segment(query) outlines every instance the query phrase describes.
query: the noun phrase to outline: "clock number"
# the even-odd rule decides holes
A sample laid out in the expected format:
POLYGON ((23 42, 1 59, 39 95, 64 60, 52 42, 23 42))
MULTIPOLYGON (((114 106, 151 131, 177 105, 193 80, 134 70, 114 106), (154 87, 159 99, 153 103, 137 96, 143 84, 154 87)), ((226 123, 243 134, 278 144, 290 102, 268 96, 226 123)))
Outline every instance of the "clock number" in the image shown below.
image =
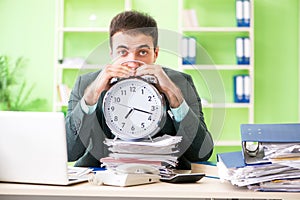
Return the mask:
POLYGON ((122 122, 122 128, 124 128, 125 124, 125 122, 122 122))
POLYGON ((156 106, 151 106, 151 111, 154 111, 158 108, 156 106))
POLYGON ((114 116, 114 121, 118 121, 118 116, 114 116))
POLYGON ((121 95, 126 95, 126 90, 121 90, 121 95))
POLYGON ((148 96, 148 101, 152 101, 152 96, 148 96))
POLYGON ((136 87, 130 87, 130 92, 136 92, 136 87))
POLYGON ((143 123, 145 122, 141 123, 141 128, 144 128, 145 127, 145 123, 143 123))
POLYGON ((115 107, 113 106, 111 106, 111 111, 114 111, 115 109, 115 107))
POLYGON ((144 89, 141 89, 141 93, 144 94, 144 89))
POLYGON ((135 129, 134 125, 133 127, 132 125, 131 130, 134 131, 135 129))
POLYGON ((148 117, 149 122, 150 121, 152 120, 151 115, 148 117))
POLYGON ((120 103, 119 102, 121 101, 120 97, 114 97, 114 102, 120 103))

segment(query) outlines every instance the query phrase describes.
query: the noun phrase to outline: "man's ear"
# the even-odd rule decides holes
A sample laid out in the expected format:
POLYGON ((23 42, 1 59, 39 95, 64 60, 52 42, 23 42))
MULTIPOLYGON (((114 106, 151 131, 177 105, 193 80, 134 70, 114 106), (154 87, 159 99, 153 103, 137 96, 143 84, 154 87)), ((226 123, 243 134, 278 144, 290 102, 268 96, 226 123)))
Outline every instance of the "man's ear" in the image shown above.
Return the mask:
POLYGON ((158 59, 159 47, 157 46, 154 51, 154 62, 155 64, 157 57, 158 59))

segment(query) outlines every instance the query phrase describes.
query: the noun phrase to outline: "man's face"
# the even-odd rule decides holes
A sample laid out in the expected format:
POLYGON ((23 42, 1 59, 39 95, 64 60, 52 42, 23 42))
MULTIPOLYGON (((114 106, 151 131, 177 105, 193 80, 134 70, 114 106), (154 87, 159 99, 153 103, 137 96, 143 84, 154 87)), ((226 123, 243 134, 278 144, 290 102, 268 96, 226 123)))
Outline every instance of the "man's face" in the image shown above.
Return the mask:
POLYGON ((141 63, 132 62, 127 62, 135 60, 143 62, 147 64, 152 64, 156 61, 158 53, 158 47, 154 50, 153 40, 151 36, 148 36, 141 33, 137 34, 129 34, 131 35, 121 32, 117 32, 112 38, 112 45, 111 54, 115 64, 121 64, 127 61, 126 65, 127 65, 133 68, 136 68, 142 65, 141 63))

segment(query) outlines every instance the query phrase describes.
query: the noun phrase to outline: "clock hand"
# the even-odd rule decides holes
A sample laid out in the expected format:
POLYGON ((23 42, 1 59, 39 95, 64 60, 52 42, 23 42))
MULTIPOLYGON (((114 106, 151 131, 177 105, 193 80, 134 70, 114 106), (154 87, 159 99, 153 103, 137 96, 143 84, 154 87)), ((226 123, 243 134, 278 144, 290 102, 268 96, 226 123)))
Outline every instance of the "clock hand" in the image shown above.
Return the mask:
POLYGON ((132 109, 134 109, 132 107, 122 104, 118 103, 114 103, 122 106, 132 109))
POLYGON ((126 114, 125 119, 129 118, 128 117, 134 110, 132 107, 129 112, 126 114))
MULTIPOLYGON (((149 114, 154 114, 152 113, 147 111, 132 107, 122 104, 118 103, 115 103, 122 106, 127 107, 131 109, 130 112, 129 110, 130 114, 132 112, 131 110, 135 110, 138 111, 143 112, 149 114)), ((129 117, 127 115, 129 115, 128 113, 126 116, 129 117)))
POLYGON ((142 112, 149 114, 153 114, 152 113, 144 110, 138 109, 133 107, 133 111, 134 110, 142 112))

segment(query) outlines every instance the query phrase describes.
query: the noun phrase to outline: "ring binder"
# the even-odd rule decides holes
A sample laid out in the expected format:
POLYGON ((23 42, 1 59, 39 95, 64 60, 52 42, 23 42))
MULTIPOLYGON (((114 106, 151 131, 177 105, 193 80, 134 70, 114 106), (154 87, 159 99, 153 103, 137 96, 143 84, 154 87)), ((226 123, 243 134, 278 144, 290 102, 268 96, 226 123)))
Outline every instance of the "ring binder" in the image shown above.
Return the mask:
POLYGON ((256 157, 259 152, 260 144, 259 142, 243 142, 243 149, 245 149, 245 152, 251 157, 256 157))
POLYGON ((265 156, 263 145, 263 143, 300 143, 300 124, 296 123, 291 123, 289 124, 241 124, 240 128, 241 130, 242 149, 244 158, 244 160, 247 165, 256 164, 270 163, 270 161, 264 158, 265 156), (256 148, 250 145, 256 144, 256 148))

